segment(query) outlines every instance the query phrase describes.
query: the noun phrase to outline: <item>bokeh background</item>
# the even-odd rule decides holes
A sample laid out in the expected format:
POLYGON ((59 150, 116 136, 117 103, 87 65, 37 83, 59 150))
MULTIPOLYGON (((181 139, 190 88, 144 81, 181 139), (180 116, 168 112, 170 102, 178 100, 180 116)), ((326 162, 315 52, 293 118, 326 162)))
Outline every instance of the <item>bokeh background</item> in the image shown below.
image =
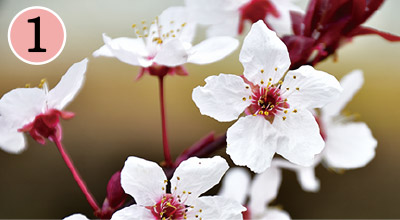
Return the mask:
MULTIPOLYGON (((91 57, 91 53, 103 44, 101 34, 105 31, 110 37, 135 36, 130 25, 145 20, 150 21, 168 6, 184 4, 182 0, 84 0, 55 1, 1 0, 0 5, 0 48, 2 52, 0 63, 0 97, 13 88, 23 87, 26 83, 37 84, 45 77, 52 88, 70 66, 86 57, 90 58, 86 82, 81 92, 67 109, 76 113, 76 119, 63 122, 64 134, 64 144, 84 179, 98 201, 103 202, 107 181, 114 172, 122 168, 124 162, 130 154, 158 162, 163 160, 157 80, 147 75, 139 81, 134 81, 139 69, 113 59, 91 57), (7 34, 9 23, 20 10, 33 5, 45 6, 57 12, 63 20, 67 30, 67 41, 64 50, 59 57, 49 64, 38 66, 26 64, 15 57, 8 45, 7 34)), ((365 74, 365 85, 346 108, 349 112, 361 114, 359 120, 366 121, 379 143, 375 159, 365 168, 349 171, 341 175, 329 172, 321 166, 316 170, 321 182, 320 193, 307 193, 302 191, 293 172, 285 171, 282 185, 276 204, 281 205, 294 218, 400 218, 400 141, 399 137, 400 125, 400 43, 389 43, 378 37, 368 36, 358 38, 338 51, 339 59, 336 63, 329 59, 316 67, 340 78, 353 69, 363 69, 365 74)), ((28 138, 29 148, 20 155, 10 155, 0 150, 0 218, 61 218, 77 212, 92 217, 90 208, 52 142, 43 147, 28 138)), ((166 77, 166 98, 168 125, 173 157, 212 130, 222 134, 233 123, 220 123, 211 118, 201 115, 191 99, 191 92, 194 87, 204 84, 205 77, 222 72, 240 74, 244 71, 238 60, 239 49, 223 61, 206 66, 186 65, 191 75, 187 77, 166 77)), ((368 21, 366 25, 400 35, 400 0, 387 0, 379 11, 368 21)), ((300 1, 300 5, 305 6, 305 2, 300 1)), ((200 32, 199 41, 204 33, 200 32)))

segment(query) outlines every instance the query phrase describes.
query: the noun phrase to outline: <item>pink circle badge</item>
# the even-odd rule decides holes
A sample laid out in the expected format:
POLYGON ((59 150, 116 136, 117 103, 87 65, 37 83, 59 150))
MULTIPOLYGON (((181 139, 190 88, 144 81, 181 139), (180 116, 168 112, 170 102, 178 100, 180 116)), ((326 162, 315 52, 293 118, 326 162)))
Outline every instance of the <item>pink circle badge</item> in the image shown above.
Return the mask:
POLYGON ((40 65, 48 63, 55 59, 62 51, 64 47, 66 39, 66 32, 64 24, 60 17, 53 11, 47 8, 39 6, 33 6, 20 11, 13 19, 10 24, 8 31, 8 39, 10 47, 13 52, 18 58, 26 63, 34 65, 40 65))

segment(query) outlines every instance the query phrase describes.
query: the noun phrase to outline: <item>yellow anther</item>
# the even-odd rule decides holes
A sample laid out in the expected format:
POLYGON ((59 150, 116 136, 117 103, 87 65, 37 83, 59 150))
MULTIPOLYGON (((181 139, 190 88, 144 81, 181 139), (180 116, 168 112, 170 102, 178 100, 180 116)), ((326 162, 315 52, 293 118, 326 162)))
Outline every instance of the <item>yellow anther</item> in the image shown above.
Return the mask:
POLYGON ((180 26, 184 27, 188 24, 186 23, 184 23, 180 26))
POLYGON ((40 82, 40 85, 39 83, 38 88, 43 88, 44 84, 46 83, 46 79, 42 79, 40 82))
POLYGON ((168 181, 169 180, 164 180, 164 183, 167 183, 168 181))
POLYGON ((155 24, 155 21, 152 21, 151 24, 155 24))
POLYGON ((171 30, 170 33, 174 33, 174 30, 171 30))
POLYGON ((259 113, 260 115, 264 114, 264 112, 260 110, 259 113))
POLYGON ((269 81, 272 81, 272 78, 269 78, 269 81))
POLYGON ((143 24, 145 24, 147 22, 144 20, 140 22, 143 24))
POLYGON ((177 180, 180 180, 180 177, 177 177, 177 180))
POLYGON ((270 107, 272 110, 275 106, 274 105, 270 105, 270 107))
POLYGON ((25 88, 30 88, 31 86, 29 83, 27 84, 25 84, 25 88))
POLYGON ((137 25, 136 24, 132 24, 132 28, 135 28, 137 25))
POLYGON ((140 34, 140 31, 138 30, 134 33, 139 34, 140 34))
POLYGON ((278 68, 276 66, 275 70, 276 72, 278 68))
POLYGON ((268 110, 267 112, 266 110, 264 113, 265 116, 268 116, 269 114, 268 110))
POLYGON ((287 91, 289 91, 289 88, 286 88, 287 91))
POLYGON ((293 79, 296 79, 296 76, 294 74, 293 79))
POLYGON ((286 97, 284 100, 284 102, 287 102, 288 101, 286 97))
POLYGON ((256 116, 256 114, 253 114, 253 116, 256 116))
POLYGON ((180 29, 177 29, 176 32, 180 32, 180 29))
POLYGON ((174 190, 177 190, 177 187, 174 187, 174 190))
POLYGON ((184 215, 184 219, 187 219, 186 215, 185 217, 184 215))
POLYGON ((283 81, 281 80, 279 80, 278 84, 282 85, 283 81))
POLYGON ((284 110, 284 113, 287 114, 289 112, 286 110, 284 110))
POLYGON ((181 192, 184 194, 187 192, 185 191, 181 192))
POLYGON ((198 215, 195 215, 196 218, 198 218, 198 215))
POLYGON ((146 30, 147 30, 147 26, 145 26, 141 29, 146 30))
POLYGON ((174 38, 177 36, 174 34, 171 36, 174 38))
POLYGON ((261 80, 261 84, 264 84, 264 82, 265 81, 261 80))
POLYGON ((192 192, 188 192, 188 194, 192 194, 192 192))
POLYGON ((252 96, 249 96, 249 99, 252 99, 252 96))
POLYGON ((297 109, 294 109, 293 112, 296 113, 298 112, 297 109))
POLYGON ((145 34, 144 37, 148 37, 148 34, 145 34))
POLYGON ((281 118, 284 120, 286 120, 286 117, 284 116, 281 118))
POLYGON ((298 87, 295 89, 299 91, 300 88, 298 87))
POLYGON ((199 212, 202 212, 202 209, 200 209, 199 212))
POLYGON ((249 86, 244 87, 247 89, 249 89, 249 86))
POLYGON ((193 209, 194 207, 195 206, 191 206, 189 207, 193 209))
POLYGON ((175 21, 170 21, 170 24, 173 24, 174 22, 175 21))
POLYGON ((162 190, 165 190, 164 186, 163 188, 162 186, 162 190))
POLYGON ((261 73, 264 73, 264 69, 261 69, 261 73))

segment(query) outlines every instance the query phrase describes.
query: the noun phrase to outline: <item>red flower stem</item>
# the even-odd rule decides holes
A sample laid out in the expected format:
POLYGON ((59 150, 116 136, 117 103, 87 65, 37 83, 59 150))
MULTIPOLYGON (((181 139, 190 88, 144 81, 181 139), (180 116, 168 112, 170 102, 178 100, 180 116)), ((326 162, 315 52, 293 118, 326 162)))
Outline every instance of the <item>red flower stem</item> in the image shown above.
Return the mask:
POLYGON ((101 212, 101 211, 96 201, 92 195, 89 191, 85 183, 80 176, 78 172, 74 166, 72 161, 69 156, 64 149, 62 143, 57 139, 59 138, 52 138, 58 149, 67 166, 70 170, 74 178, 81 190, 85 196, 88 202, 96 214, 96 212, 101 212))
POLYGON ((164 92, 164 76, 159 76, 159 81, 160 101, 161 114, 162 126, 162 130, 163 146, 164 156, 166 164, 167 167, 171 167, 173 164, 171 159, 169 146, 168 141, 167 129, 165 111, 164 92))

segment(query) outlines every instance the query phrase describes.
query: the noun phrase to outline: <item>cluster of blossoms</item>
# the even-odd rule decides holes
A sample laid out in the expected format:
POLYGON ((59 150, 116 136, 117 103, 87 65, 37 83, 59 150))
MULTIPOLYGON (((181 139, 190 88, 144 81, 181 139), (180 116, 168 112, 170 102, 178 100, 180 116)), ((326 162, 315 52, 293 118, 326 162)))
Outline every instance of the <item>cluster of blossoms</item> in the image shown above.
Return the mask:
MULTIPOLYGON (((311 0, 305 13, 290 0, 185 0, 185 6, 167 8, 149 25, 133 25, 137 38, 111 38, 103 34, 104 45, 94 52, 93 56, 114 57, 121 61, 141 68, 138 79, 146 73, 159 78, 163 138, 164 161, 161 167, 155 163, 133 156, 128 157, 123 168, 112 176, 107 187, 107 195, 101 207, 92 196, 63 147, 60 119, 72 119, 75 113, 63 110, 83 86, 88 59, 74 64, 64 75, 58 85, 49 91, 45 80, 36 88, 16 88, 0 98, 0 148, 10 153, 20 153, 26 148, 26 142, 23 133, 27 132, 38 143, 45 144, 47 138, 56 145, 73 176, 98 218, 133 219, 290 219, 290 215, 285 211, 269 205, 277 196, 282 179, 281 168, 296 171, 301 187, 307 191, 317 191, 320 185, 313 169, 321 163, 328 168, 339 172, 343 170, 363 167, 374 158, 377 143, 367 125, 362 122, 352 122, 350 117, 342 116, 341 111, 363 85, 363 73, 359 70, 350 73, 339 82, 333 75, 313 68, 316 64, 326 58, 354 36, 366 34, 377 34, 390 41, 400 41, 399 37, 361 26, 380 6, 384 0, 311 0), (221 60, 238 48, 239 41, 233 37, 245 32, 247 23, 252 25, 243 42, 239 57, 244 69, 242 75, 224 74, 206 77, 204 85, 193 89, 192 98, 201 113, 222 122, 237 120, 227 131, 226 135, 217 138, 212 134, 201 140, 183 152, 175 161, 170 158, 164 102, 164 78, 168 75, 188 75, 183 65, 187 63, 208 64, 221 60), (235 165, 247 167, 256 174, 252 179, 246 168, 229 168, 228 163, 220 156, 209 157, 219 149, 226 146, 226 152, 235 165), (197 24, 206 25, 209 38, 192 46, 197 24), (201 196, 220 182, 226 172, 219 195, 215 196, 201 196), (133 196, 134 202, 127 206, 127 195, 133 196)), ((76 214, 65 219, 87 219, 84 215, 76 214)))

